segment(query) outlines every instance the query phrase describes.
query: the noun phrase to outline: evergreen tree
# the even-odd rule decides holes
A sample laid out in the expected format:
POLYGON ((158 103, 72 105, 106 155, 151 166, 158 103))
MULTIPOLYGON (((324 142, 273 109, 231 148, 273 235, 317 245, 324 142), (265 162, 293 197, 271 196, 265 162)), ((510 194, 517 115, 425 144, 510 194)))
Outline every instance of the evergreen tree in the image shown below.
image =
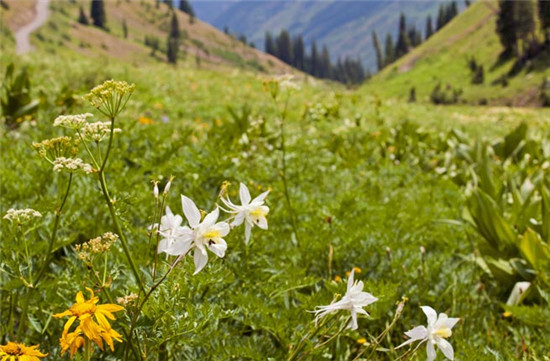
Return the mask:
POLYGON ((550 1, 546 0, 538 0, 538 13, 540 21, 542 31, 544 32, 545 38, 545 43, 550 46, 550 1))
POLYGON ((331 74, 331 64, 329 52, 326 46, 323 46, 321 57, 319 76, 321 78, 330 78, 331 74))
POLYGON ((445 24, 444 4, 440 4, 436 23, 436 28, 438 32, 445 24))
POLYGON ((504 53, 507 55, 511 55, 515 53, 517 40, 516 26, 514 12, 515 14, 515 6, 516 2, 513 0, 499 0, 499 13, 497 21, 497 32, 499 36, 500 41, 504 48, 504 53))
POLYGON ((122 24, 123 37, 126 39, 128 38, 128 29, 127 24, 125 19, 123 19, 122 24))
POLYGON ((517 1, 514 8, 515 12, 514 13, 517 37, 523 41, 524 45, 524 49, 526 48, 525 44, 528 37, 532 37, 535 30, 535 13, 534 4, 532 0, 525 0, 523 1, 517 1))
POLYGON ((79 9, 79 13, 78 22, 81 24, 85 25, 89 25, 89 22, 87 17, 82 6, 80 6, 79 9))
POLYGON ((106 15, 105 11, 104 2, 103 0, 92 0, 91 3, 91 10, 90 15, 93 21, 93 25, 97 27, 104 28, 105 28, 106 22, 106 15))
POLYGON ((395 60, 394 50, 393 39, 390 33, 388 33, 386 37, 385 44, 385 57, 384 62, 385 66, 386 66, 391 63, 395 60))
POLYGON ((179 9, 183 12, 189 15, 189 19, 190 23, 193 23, 194 22, 195 14, 194 10, 188 0, 180 0, 179 9))
POLYGON ((310 65, 309 74, 310 74, 314 76, 318 76, 319 74, 319 65, 318 65, 320 62, 319 55, 317 50, 317 46, 315 41, 313 41, 311 46, 310 65))
POLYGON ((428 15, 427 19, 426 20, 425 38, 426 39, 427 39, 433 35, 433 28, 431 15, 428 15))
POLYGON ((272 35, 268 30, 265 35, 265 46, 264 44, 265 51, 267 54, 276 55, 275 46, 272 35))
POLYGON ((297 36, 299 37, 294 38, 293 45, 293 66, 300 70, 304 70, 305 66, 305 46, 303 40, 301 36, 297 36))
POLYGON ((407 32, 405 15, 402 12, 400 16, 398 39, 396 44, 395 53, 395 57, 398 58, 406 54, 409 50, 411 43, 407 32))
POLYGON ((378 39, 376 32, 377 31, 373 31, 372 33, 372 37, 373 43, 375 49, 377 62, 377 69, 380 71, 384 66, 384 61, 381 46, 378 39))
POLYGON ((177 62, 179 46, 180 35, 179 22, 176 14, 173 10, 172 15, 171 24, 171 28, 168 36, 167 47, 167 59, 169 63, 176 64, 177 62))
POLYGON ((287 30, 282 30, 278 37, 276 41, 277 57, 284 62, 288 64, 291 64, 293 58, 292 55, 292 46, 290 34, 287 30))
POLYGON ((449 13, 449 17, 448 21, 450 21, 455 17, 458 15, 458 7, 456 1, 453 0, 450 5, 449 7, 450 9, 449 13))
POLYGON ((471 5, 471 0, 465 0, 465 6, 468 7, 471 5))

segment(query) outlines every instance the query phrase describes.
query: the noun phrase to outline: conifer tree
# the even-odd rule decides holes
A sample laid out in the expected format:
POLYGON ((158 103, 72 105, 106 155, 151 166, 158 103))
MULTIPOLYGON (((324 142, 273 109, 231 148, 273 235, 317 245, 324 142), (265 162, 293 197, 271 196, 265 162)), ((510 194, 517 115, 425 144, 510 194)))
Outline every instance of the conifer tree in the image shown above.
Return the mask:
POLYGON ((319 73, 319 77, 324 78, 330 78, 331 74, 331 64, 329 52, 327 47, 323 45, 321 56, 320 69, 319 73))
POLYGON ((122 24, 123 36, 126 40, 128 37, 128 29, 127 24, 125 19, 123 19, 122 24))
POLYGON ((540 21, 542 31, 544 32, 545 40, 545 45, 550 45, 550 1, 546 0, 538 0, 538 13, 540 21))
POLYGON ((377 35, 376 31, 372 31, 372 36, 373 44, 375 49, 377 62, 377 69, 380 71, 384 66, 384 61, 382 51, 377 35))
POLYGON ((104 2, 103 0, 92 0, 91 3, 91 8, 90 15, 93 21, 93 25, 97 27, 104 28, 105 28, 106 24, 106 15, 105 11, 104 2))
POLYGON ((176 64, 177 62, 179 46, 180 35, 179 22, 176 13, 172 10, 171 28, 168 36, 167 47, 167 59, 169 63, 176 64))
POLYGON ((428 15, 427 19, 426 20, 425 38, 426 39, 427 39, 433 35, 433 28, 431 15, 428 15))
POLYGON ((516 31, 517 37, 523 41, 524 52, 527 47, 526 45, 528 38, 532 37, 535 30, 535 13, 534 4, 532 0, 525 0, 523 1, 517 1, 515 5, 515 17, 516 31))
POLYGON ((390 33, 388 33, 386 37, 385 44, 385 57, 384 62, 385 66, 386 66, 391 63, 395 60, 394 50, 393 39, 390 33))
POLYGON ((292 59, 292 46, 290 34, 287 30, 282 30, 278 37, 276 41, 277 57, 284 62, 291 65, 292 59))
POLYGON ((406 54, 409 50, 411 43, 407 33, 406 20, 405 16, 402 12, 400 16, 398 39, 396 44, 395 53, 395 57, 398 58, 406 54))
POLYGON ((89 22, 87 17, 82 6, 80 6, 79 9, 79 13, 78 22, 81 24, 85 25, 89 25, 89 22))
POLYGON ((300 70, 304 70, 305 64, 305 46, 303 40, 301 36, 299 36, 293 39, 293 66, 300 70))
POLYGON ((193 23, 195 17, 195 13, 194 10, 188 0, 180 0, 179 9, 183 12, 189 15, 189 19, 190 23, 193 23))
POLYGON ((440 4, 436 23, 436 28, 438 32, 445 24, 444 4, 440 4))
POLYGON ((499 36, 500 41, 504 48, 504 52, 506 55, 510 55, 514 54, 516 50, 517 38, 515 16, 515 6, 516 2, 513 0, 499 0, 499 13, 497 21, 497 32, 499 36))
POLYGON ((276 55, 274 42, 272 34, 268 31, 267 31, 265 35, 265 46, 264 44, 265 51, 267 54, 276 55))
POLYGON ((310 69, 309 73, 314 76, 318 76, 319 74, 319 65, 320 61, 316 43, 314 39, 311 46, 310 65, 310 69))

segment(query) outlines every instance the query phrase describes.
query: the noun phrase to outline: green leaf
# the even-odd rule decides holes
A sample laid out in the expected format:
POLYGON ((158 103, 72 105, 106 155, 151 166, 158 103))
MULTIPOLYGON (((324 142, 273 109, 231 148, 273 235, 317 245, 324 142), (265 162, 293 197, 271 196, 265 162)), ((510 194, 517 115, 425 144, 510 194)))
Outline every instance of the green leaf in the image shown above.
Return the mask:
POLYGON ((535 269, 540 270, 548 265, 548 263, 550 260, 550 250, 547 244, 543 243, 538 234, 529 227, 521 238, 519 244, 519 248, 521 253, 529 262, 535 269))

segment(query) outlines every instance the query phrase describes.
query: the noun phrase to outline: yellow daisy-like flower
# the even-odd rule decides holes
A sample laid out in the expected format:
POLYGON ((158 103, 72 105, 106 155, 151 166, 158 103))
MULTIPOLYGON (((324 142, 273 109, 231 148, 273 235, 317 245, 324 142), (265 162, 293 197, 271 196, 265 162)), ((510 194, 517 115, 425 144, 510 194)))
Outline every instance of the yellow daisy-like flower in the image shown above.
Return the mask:
POLYGON ((97 305, 99 300, 91 288, 86 288, 90 294, 90 299, 86 300, 80 290, 76 296, 76 303, 64 312, 55 314, 54 317, 59 318, 70 316, 69 320, 65 324, 60 343, 62 348, 61 355, 70 350, 72 358, 77 350, 84 345, 86 339, 93 341, 102 351, 104 341, 113 352, 114 348, 113 340, 122 342, 121 334, 112 329, 108 319, 115 320, 113 313, 124 310, 123 306, 112 304, 107 304, 97 305), (69 332, 72 325, 78 318, 79 324, 74 331, 69 332))
POLYGON ((39 357, 40 358, 47 356, 48 354, 41 353, 38 349, 39 345, 31 346, 28 347, 23 344, 13 342, 9 342, 5 345, 0 345, 0 361, 40 361, 39 357))

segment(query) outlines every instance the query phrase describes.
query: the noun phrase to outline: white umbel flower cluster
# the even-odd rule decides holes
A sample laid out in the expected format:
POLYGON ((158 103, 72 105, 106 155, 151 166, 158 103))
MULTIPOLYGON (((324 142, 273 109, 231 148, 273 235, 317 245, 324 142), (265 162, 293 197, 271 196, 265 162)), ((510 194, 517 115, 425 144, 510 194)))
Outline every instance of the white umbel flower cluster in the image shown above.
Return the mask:
POLYGON ((26 209, 9 209, 3 218, 17 224, 24 224, 30 222, 34 218, 38 218, 42 217, 42 214, 35 210, 28 208, 26 209))
POLYGON ((69 115, 62 115, 57 117, 54 121, 54 126, 64 127, 66 128, 78 130, 85 126, 87 123, 86 119, 94 115, 90 113, 83 113, 85 114, 69 115))
MULTIPOLYGON (((110 132, 111 124, 110 122, 95 122, 93 123, 87 123, 82 126, 81 132, 83 138, 92 141, 99 142, 105 138, 110 132)), ((115 133, 121 133, 121 128, 116 128, 112 131, 115 133)))
POLYGON ((60 172, 63 171, 67 171, 71 173, 75 173, 76 172, 81 171, 87 174, 92 173, 93 169, 91 165, 83 162, 81 158, 74 158, 58 157, 53 162, 54 168, 53 166, 54 171, 60 172))

